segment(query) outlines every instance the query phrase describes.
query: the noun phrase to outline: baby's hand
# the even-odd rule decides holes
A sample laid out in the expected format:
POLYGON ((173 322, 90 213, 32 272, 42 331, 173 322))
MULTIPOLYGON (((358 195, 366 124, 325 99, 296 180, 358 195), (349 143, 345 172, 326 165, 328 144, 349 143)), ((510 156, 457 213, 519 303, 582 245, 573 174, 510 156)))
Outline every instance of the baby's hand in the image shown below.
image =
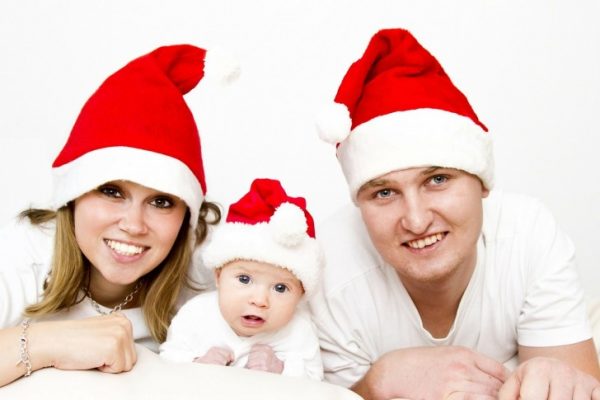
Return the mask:
POLYGON ((249 369, 265 371, 279 374, 283 371, 284 365, 283 361, 277 358, 274 352, 270 346, 261 344, 254 344, 250 351, 248 361, 245 367, 249 369))
POLYGON ((234 361, 234 356, 232 351, 226 348, 213 347, 208 350, 204 356, 194 358, 193 362, 209 364, 214 364, 227 366, 234 361))

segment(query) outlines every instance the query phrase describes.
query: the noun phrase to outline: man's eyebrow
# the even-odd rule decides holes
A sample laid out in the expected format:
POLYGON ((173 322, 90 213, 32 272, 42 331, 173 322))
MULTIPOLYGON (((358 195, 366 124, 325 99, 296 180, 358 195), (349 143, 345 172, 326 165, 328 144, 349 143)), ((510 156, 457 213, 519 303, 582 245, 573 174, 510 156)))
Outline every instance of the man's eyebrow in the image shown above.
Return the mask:
POLYGON ((361 193, 360 192, 369 188, 387 186, 391 182, 387 179, 379 179, 375 178, 367 182, 360 187, 357 193, 361 193))

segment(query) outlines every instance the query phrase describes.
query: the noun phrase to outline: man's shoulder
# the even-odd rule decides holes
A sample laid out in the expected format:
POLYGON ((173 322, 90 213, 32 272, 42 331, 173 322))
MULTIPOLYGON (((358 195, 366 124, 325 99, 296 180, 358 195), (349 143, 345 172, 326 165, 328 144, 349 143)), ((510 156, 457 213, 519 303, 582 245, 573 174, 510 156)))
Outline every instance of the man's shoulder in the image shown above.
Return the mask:
POLYGON ((549 212, 542 202, 538 199, 529 195, 506 192, 499 190, 493 190, 483 203, 484 210, 483 229, 484 234, 492 235, 500 237, 508 235, 511 236, 518 232, 529 229, 534 225, 541 215, 550 216, 549 212))
POLYGON ((365 226, 362 220, 359 209, 351 203, 340 208, 327 218, 317 229, 317 238, 323 247, 326 263, 323 280, 323 286, 327 292, 344 286, 353 281, 362 280, 365 275, 377 273, 382 264, 381 258, 372 244, 365 226))

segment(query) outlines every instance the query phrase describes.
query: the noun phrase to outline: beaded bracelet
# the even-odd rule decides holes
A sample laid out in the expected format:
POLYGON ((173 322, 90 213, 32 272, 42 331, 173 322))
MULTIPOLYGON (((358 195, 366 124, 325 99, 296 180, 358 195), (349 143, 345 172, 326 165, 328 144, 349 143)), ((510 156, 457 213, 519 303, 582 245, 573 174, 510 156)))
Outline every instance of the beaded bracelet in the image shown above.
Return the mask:
POLYGON ((30 320, 31 319, 27 318, 22 321, 21 325, 22 329, 21 335, 19 341, 19 346, 20 358, 16 365, 22 364, 26 367, 25 377, 29 377, 32 372, 32 367, 29 355, 28 349, 28 345, 27 330, 30 324, 30 320))

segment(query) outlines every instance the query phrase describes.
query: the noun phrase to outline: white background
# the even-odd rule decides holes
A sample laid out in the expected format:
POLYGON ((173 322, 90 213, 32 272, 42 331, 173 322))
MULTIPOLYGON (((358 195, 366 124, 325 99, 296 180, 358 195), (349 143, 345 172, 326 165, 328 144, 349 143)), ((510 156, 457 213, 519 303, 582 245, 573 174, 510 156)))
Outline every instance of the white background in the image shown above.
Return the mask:
POLYGON ((281 178, 289 194, 305 196, 316 219, 321 220, 341 204, 350 200, 332 147, 318 140, 312 118, 319 105, 332 99, 346 68, 362 53, 372 33, 383 27, 404 27, 412 31, 420 42, 436 56, 452 79, 465 94, 495 139, 497 188, 531 194, 545 201, 577 246, 580 269, 588 295, 600 295, 600 185, 596 184, 600 105, 600 1, 505 0, 415 1, 352 0, 338 1, 281 0, 196 1, 121 0, 86 1, 82 0, 1 0, 0 9, 0 182, 3 191, 0 225, 27 206, 43 206, 50 196, 50 165, 61 148, 83 103, 106 77, 132 59, 164 44, 189 43, 207 48, 222 47, 237 55, 243 71, 238 83, 224 90, 213 86, 199 87, 185 97, 196 116, 201 133, 210 199, 225 205, 243 195, 254 177, 281 178))

